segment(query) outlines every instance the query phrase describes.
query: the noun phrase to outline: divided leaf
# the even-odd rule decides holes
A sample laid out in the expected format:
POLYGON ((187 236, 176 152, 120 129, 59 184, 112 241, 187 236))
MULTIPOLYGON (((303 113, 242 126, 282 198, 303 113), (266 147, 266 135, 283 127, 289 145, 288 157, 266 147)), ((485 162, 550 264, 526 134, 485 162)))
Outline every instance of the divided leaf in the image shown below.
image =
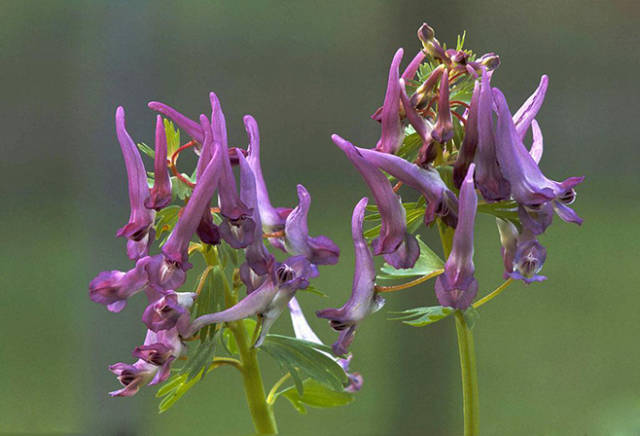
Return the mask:
POLYGON ((381 268, 376 280, 388 280, 413 277, 420 277, 434 273, 443 268, 444 263, 436 253, 435 253, 421 240, 419 234, 416 236, 420 249, 420 255, 413 268, 407 269, 397 269, 386 263, 381 268))
POLYGON ((400 316, 393 318, 388 318, 391 320, 399 320, 406 324, 416 327, 422 327, 433 323, 445 318, 455 311, 452 307, 434 306, 430 307, 420 307, 406 310, 399 312, 392 312, 400 316))
POLYGON ((304 392, 301 395, 294 385, 278 393, 276 398, 282 395, 289 400, 293 407, 301 414, 306 414, 307 411, 305 405, 311 407, 322 408, 339 407, 349 404, 354 401, 355 397, 353 393, 346 392, 342 390, 338 391, 332 390, 312 379, 306 379, 303 383, 304 392))

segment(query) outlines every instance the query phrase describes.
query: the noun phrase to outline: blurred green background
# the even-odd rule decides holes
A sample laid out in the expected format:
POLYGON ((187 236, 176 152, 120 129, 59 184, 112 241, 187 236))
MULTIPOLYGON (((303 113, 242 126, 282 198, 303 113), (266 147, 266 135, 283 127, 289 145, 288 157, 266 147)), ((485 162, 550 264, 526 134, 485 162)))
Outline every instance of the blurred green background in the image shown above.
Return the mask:
MULTIPOLYGON (((294 205, 296 183, 303 183, 312 194, 312 233, 329 235, 343 247, 340 266, 323 269, 317 285, 330 299, 304 294, 300 300, 307 311, 342 304, 350 291, 353 257, 349 234, 350 209, 366 191, 363 181, 328 137, 334 131, 362 146, 374 145, 380 129, 368 116, 382 103, 389 63, 397 47, 406 48, 405 62, 420 48, 414 33, 423 20, 433 25, 440 41, 451 43, 466 29, 468 47, 479 53, 496 51, 503 61, 492 82, 504 90, 513 108, 529 95, 544 72, 551 78, 547 100, 538 118, 545 136, 544 171, 554 179, 585 174, 575 208, 586 221, 581 228, 556 221, 541 240, 550 251, 544 271, 550 280, 526 287, 518 283, 485 307, 475 328, 483 435, 640 435, 639 314, 640 282, 638 96, 640 3, 632 1, 295 1, 211 2, 0 1, 0 105, 2 109, 0 236, 0 433, 63 433, 100 435, 249 434, 252 429, 238 378, 225 368, 214 372, 167 413, 157 416, 153 387, 130 399, 110 399, 106 393, 118 386, 106 365, 130 358, 131 349, 142 341, 145 327, 138 321, 144 302, 136 298, 124 312, 115 316, 87 298, 87 283, 101 270, 128 267, 123 241, 113 235, 128 217, 125 171, 112 123, 116 105, 126 107, 128 129, 136 140, 152 142, 154 117, 145 102, 160 99, 193 116, 208 110, 207 91, 216 90, 226 112, 231 143, 245 144, 241 115, 251 113, 260 123, 263 145, 263 167, 276 205, 294 205)), ((452 318, 421 330, 386 320, 388 311, 436 303, 431 282, 416 289, 388 297, 386 307, 364 323, 353 346, 353 366, 365 376, 365 384, 355 403, 345 408, 317 410, 301 417, 285 401, 276 405, 282 434, 460 435, 462 423, 459 365, 452 318)), ((502 268, 496 229, 491 217, 481 216, 477 230, 476 267, 483 294, 500 284, 502 268)), ((336 337, 321 320, 311 320, 325 342, 336 337)), ((277 368, 263 356, 269 385, 277 378, 277 368)), ((290 333, 287 316, 274 329, 290 333)), ((426 232, 425 240, 437 247, 434 232, 426 232)))

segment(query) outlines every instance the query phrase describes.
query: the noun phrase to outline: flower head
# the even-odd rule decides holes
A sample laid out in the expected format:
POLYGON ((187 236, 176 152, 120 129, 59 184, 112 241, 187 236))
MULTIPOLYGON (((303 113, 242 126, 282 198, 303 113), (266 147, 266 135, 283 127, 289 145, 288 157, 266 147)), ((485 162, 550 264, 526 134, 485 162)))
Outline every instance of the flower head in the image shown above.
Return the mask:
POLYGON ((477 205, 477 198, 473 181, 475 165, 471 163, 460 190, 458 222, 454 235, 452 249, 444 267, 444 273, 436 278, 435 289, 437 298, 441 305, 463 310, 467 308, 477 293, 478 285, 474 276, 473 245, 474 224, 477 205))
POLYGON ((352 235, 355 253, 355 270, 351 297, 340 309, 326 309, 315 312, 318 317, 328 319, 332 327, 340 333, 339 339, 333 346, 334 352, 339 355, 346 354, 352 341, 358 324, 368 315, 380 309, 384 303, 384 299, 378 295, 375 289, 375 283, 376 273, 372 254, 363 235, 363 227, 364 213, 368 200, 365 196, 354 208, 352 219, 352 235))

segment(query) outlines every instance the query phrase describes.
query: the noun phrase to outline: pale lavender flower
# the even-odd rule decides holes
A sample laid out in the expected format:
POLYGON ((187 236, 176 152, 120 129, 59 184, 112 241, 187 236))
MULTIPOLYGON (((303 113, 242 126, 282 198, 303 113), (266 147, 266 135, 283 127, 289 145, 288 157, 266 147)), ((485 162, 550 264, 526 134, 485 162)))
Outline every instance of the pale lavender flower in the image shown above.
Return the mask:
POLYGON ((352 219, 352 236, 355 253, 355 269, 351 297, 340 309, 326 309, 315 312, 318 317, 328 319, 332 328, 340 332, 337 342, 333 344, 333 350, 338 355, 346 354, 355 334, 357 326, 364 318, 380 309, 384 303, 384 299, 378 295, 375 289, 376 272, 372 254, 363 235, 363 225, 365 209, 369 200, 365 196, 354 208, 352 219))
POLYGON ((110 397, 119 396, 127 397, 135 395, 141 387, 149 383, 158 371, 158 367, 140 359, 133 364, 128 364, 120 362, 109 366, 109 370, 116 375, 123 388, 115 391, 109 392, 110 397))
POLYGON ((181 355, 184 348, 176 328, 172 329, 155 332, 148 330, 144 344, 135 348, 132 352, 133 356, 157 367, 157 371, 154 377, 148 384, 153 385, 163 382, 169 377, 172 363, 181 355))
POLYGON ((477 206, 477 198, 473 181, 475 165, 471 163, 460 190, 458 222, 454 235, 452 249, 444 267, 444 273, 437 277, 435 285, 436 296, 441 305, 463 310, 469 307, 478 290, 478 285, 474 275, 474 265, 473 261, 474 243, 473 239, 475 218, 477 206))
POLYGON ((514 224, 507 220, 496 218, 497 225, 499 230, 502 254, 505 268, 504 279, 511 278, 518 280, 522 280, 526 283, 546 280, 546 277, 536 274, 541 270, 546 258, 546 249, 538 242, 533 233, 529 229, 525 228, 520 233, 514 224))
POLYGON ((189 292, 182 292, 178 293, 172 290, 164 292, 162 297, 148 305, 144 311, 142 316, 142 320, 150 331, 157 332, 163 330, 167 330, 176 327, 179 333, 185 333, 188 329, 190 321, 190 315, 188 310, 192 305, 197 294, 189 292))

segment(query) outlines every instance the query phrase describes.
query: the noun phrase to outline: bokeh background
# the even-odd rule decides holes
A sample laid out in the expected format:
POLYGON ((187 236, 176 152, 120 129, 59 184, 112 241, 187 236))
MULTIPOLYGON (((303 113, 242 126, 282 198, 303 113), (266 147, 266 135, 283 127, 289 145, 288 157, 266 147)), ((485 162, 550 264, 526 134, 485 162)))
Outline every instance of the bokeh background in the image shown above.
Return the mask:
MULTIPOLYGON (((414 32, 423 20, 433 25, 441 42, 455 43, 456 35, 467 30, 467 48, 500 53, 502 65, 493 78, 516 108, 536 86, 542 72, 552 79, 539 121, 545 135, 544 171, 554 179, 585 174, 575 209, 586 219, 582 228, 557 221, 542 238, 550 253, 544 271, 550 280, 526 287, 519 283, 483 308, 475 329, 481 399, 481 427, 485 435, 640 435, 640 349, 638 345, 640 292, 638 95, 640 3, 632 1, 297 1, 120 2, 102 1, 4 1, 0 2, 0 96, 1 118, 0 201, 0 433, 121 435, 216 434, 244 435, 252 431, 239 380, 226 369, 216 371, 163 416, 156 413, 155 389, 145 389, 132 399, 110 399, 106 393, 118 386, 106 365, 130 358, 131 349, 143 339, 144 329, 138 318, 144 303, 138 298, 121 314, 113 315, 87 299, 87 283, 101 270, 128 267, 123 242, 113 236, 128 216, 125 170, 112 124, 116 105, 124 105, 133 138, 151 143, 155 115, 145 107, 148 100, 166 101, 193 116, 208 110, 207 91, 216 90, 226 112, 231 143, 245 144, 241 116, 248 112, 258 119, 263 140, 263 165, 275 204, 295 204, 295 183, 303 183, 312 193, 311 229, 338 240, 344 252, 339 267, 324 268, 316 286, 330 297, 301 296, 306 312, 343 302, 350 291, 353 256, 349 234, 351 208, 367 189, 328 135, 335 131, 363 146, 373 146, 380 132, 369 116, 383 100, 389 62, 396 48, 405 47, 407 59, 420 48, 414 32)), ((459 367, 452 319, 421 330, 386 320, 389 311, 436 303, 431 282, 417 289, 388 297, 387 306, 364 324, 353 347, 354 365, 365 377, 365 385, 356 402, 346 408, 313 410, 301 417, 284 401, 276 405, 282 434, 461 435, 462 418, 459 367)), ((476 266, 483 293, 499 285, 502 265, 493 219, 482 215, 478 223, 476 266)), ((323 321, 312 322, 327 343, 335 337, 323 321)), ((277 368, 264 357, 269 385, 277 376, 277 368)), ((274 329, 291 332, 285 316, 274 329)), ((437 247, 434 233, 425 231, 425 239, 437 247)))

